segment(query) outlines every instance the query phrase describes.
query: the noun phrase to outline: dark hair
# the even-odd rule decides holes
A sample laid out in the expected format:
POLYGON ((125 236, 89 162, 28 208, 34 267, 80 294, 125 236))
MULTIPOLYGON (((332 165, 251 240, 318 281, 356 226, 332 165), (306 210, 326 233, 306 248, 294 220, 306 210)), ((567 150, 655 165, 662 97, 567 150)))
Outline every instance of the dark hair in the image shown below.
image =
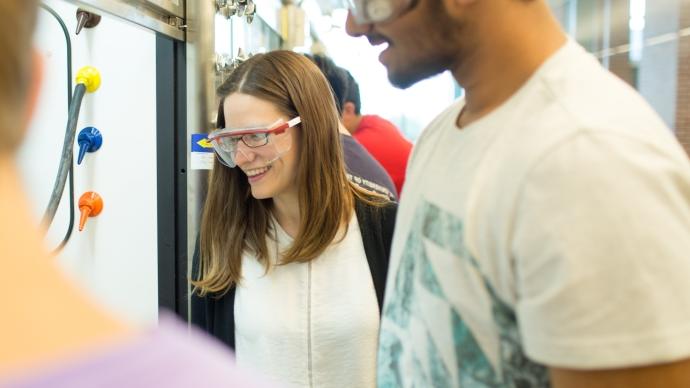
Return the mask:
POLYGON ((336 65, 332 59, 326 56, 319 54, 306 54, 304 55, 317 65, 328 81, 331 87, 334 97, 336 106, 339 114, 341 114, 343 105, 346 101, 346 97, 348 93, 348 83, 346 70, 336 65))
POLYGON ((349 71, 343 69, 346 75, 347 83, 347 93, 345 97, 343 103, 350 102, 354 104, 355 108, 355 114, 360 115, 361 113, 361 108, 360 93, 358 84, 353 77, 349 71))

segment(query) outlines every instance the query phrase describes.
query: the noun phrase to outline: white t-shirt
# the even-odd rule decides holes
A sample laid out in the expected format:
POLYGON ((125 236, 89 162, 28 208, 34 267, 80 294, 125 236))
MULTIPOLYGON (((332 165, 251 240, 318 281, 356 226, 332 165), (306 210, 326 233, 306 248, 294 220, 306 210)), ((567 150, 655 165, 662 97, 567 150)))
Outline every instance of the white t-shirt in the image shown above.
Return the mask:
POLYGON ((461 130, 454 125, 464 102, 460 100, 435 119, 417 143, 409 165, 404 196, 399 207, 383 313, 378 378, 379 387, 476 387, 549 386, 547 370, 543 365, 573 368, 614 368, 658 363, 690 357, 690 162, 668 128, 635 91, 601 67, 597 61, 571 40, 548 60, 515 95, 489 115, 461 130))
MULTIPOLYGON (((243 257, 243 278, 235 297, 236 351, 237 364, 256 371, 287 387, 327 388, 332 387, 375 387, 377 342, 380 323, 379 310, 372 277, 368 264, 357 219, 353 214, 346 236, 341 242, 331 245, 321 256, 309 262, 272 266, 267 275, 264 268, 253 256, 243 257)), ((292 243, 292 239, 276 222, 278 251, 283 251, 292 243)), ((267 239, 272 263, 276 263, 276 240, 267 239)))

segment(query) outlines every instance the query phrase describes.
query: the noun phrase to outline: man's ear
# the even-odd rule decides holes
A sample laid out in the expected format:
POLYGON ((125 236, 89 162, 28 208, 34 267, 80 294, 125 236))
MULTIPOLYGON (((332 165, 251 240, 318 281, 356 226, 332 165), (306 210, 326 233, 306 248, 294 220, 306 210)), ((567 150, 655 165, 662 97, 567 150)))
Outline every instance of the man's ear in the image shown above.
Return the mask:
POLYGON ((355 107, 354 103, 350 102, 345 102, 342 107, 341 120, 343 124, 348 131, 348 132, 352 133, 356 130, 358 123, 357 119, 357 115, 355 111, 355 107))
POLYGON ((350 116, 356 115, 356 111, 354 103, 350 102, 345 102, 343 105, 342 112, 343 118, 346 114, 350 116))
POLYGON ((28 124, 33 116, 37 107, 42 83, 43 82, 44 60, 42 55, 36 48, 32 49, 31 67, 30 82, 26 100, 24 106, 25 106, 24 127, 28 126, 28 124))

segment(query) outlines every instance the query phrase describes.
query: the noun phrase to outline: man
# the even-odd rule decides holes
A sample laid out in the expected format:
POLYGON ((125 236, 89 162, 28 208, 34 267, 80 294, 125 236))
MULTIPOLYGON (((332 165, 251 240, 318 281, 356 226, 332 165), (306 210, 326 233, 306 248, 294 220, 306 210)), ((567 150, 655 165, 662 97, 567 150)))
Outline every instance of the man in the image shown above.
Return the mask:
POLYGON ((0 26, 0 117, 0 253, 0 310, 2 314, 0 325, 0 387, 125 387, 256 386, 234 368, 232 357, 219 345, 197 334, 189 336, 187 326, 164 316, 158 329, 146 331, 135 329, 113 317, 94 304, 68 281, 44 248, 37 227, 33 221, 15 164, 15 154, 36 103, 42 70, 40 56, 30 50, 37 9, 37 0, 2 0, 0 4, 0 14, 7 19, 0 26))
POLYGON ((409 155, 413 146, 393 123, 377 115, 362 115, 359 86, 349 71, 345 70, 347 78, 347 93, 344 97, 344 101, 342 109, 342 120, 345 127, 359 143, 363 145, 385 169, 393 180, 397 192, 401 194, 403 188, 409 155))
MULTIPOLYGON (((341 144, 343 149, 349 179, 353 182, 366 189, 387 196, 390 200, 397 201, 397 190, 391 178, 381 165, 359 142, 354 139, 345 127, 341 124, 339 128, 341 144)), ((343 106, 348 92, 348 72, 344 69, 339 67, 329 58, 323 55, 305 55, 318 66, 330 84, 338 110, 342 117, 343 106)))
POLYGON ((390 82, 403 88, 448 69, 467 94, 437 117, 419 139, 410 161, 406 186, 398 213, 380 339, 378 385, 385 387, 687 387, 690 377, 690 162, 668 128, 635 91, 601 67, 599 63, 563 33, 544 0, 360 0, 346 27, 353 36, 366 36, 372 44, 388 44, 378 59, 386 66, 390 82))

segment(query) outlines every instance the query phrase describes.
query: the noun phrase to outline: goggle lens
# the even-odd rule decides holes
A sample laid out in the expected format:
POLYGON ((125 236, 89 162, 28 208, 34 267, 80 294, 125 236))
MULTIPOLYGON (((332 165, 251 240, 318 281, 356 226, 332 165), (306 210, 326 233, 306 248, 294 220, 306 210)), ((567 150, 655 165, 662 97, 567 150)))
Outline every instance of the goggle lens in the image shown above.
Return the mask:
POLYGON ((387 21, 400 14, 411 6, 413 0, 348 0, 349 9, 358 24, 379 23, 387 21))
MULTIPOLYGON (((240 141, 249 148, 258 148, 269 144, 269 136, 273 133, 278 134, 300 123, 301 119, 298 116, 286 122, 280 120, 266 128, 232 129, 219 129, 213 132, 209 135, 209 139, 221 163, 231 168, 236 166, 237 156, 238 152, 242 152, 245 157, 247 156, 239 147, 240 141)), ((286 143, 287 139, 283 139, 279 144, 274 144, 273 150, 276 155, 269 158, 269 162, 273 162, 292 146, 286 143)))

